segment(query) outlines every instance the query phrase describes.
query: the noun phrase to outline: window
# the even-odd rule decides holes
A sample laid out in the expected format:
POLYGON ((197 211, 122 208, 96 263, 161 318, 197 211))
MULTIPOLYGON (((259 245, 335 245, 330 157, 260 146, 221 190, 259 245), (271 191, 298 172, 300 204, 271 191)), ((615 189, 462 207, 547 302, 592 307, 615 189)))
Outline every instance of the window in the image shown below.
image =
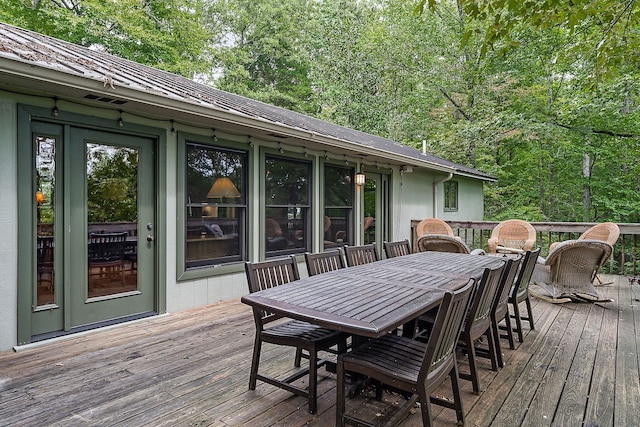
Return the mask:
POLYGON ((185 219, 185 269, 190 269, 246 259, 246 186, 247 156, 246 152, 195 143, 186 142, 186 158, 185 219))
POLYGON ((323 248, 327 249, 353 243, 353 211, 354 189, 353 181, 354 169, 329 165, 325 165, 324 170, 324 218, 323 222, 324 238, 323 248))
POLYGON ((444 211, 458 211, 458 181, 448 181, 444 183, 444 211))
POLYGON ((265 253, 267 257, 307 251, 311 246, 310 232, 311 168, 311 162, 267 156, 265 162, 265 253))

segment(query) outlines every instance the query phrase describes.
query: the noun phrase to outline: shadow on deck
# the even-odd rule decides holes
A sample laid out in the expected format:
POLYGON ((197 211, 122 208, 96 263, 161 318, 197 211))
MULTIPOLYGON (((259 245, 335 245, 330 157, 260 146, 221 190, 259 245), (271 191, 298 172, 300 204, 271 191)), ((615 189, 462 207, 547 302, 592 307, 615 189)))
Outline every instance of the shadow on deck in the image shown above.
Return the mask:
MULTIPOLYGON (((307 413, 305 399, 262 383, 253 391, 247 391, 254 327, 250 309, 236 300, 199 309, 147 319, 11 352, 0 353, 0 425, 135 425, 252 426, 333 426, 335 414, 335 376, 322 370, 320 374, 318 414, 307 413)), ((472 394, 470 382, 462 380, 466 426, 558 425, 577 426, 628 426, 637 424, 640 411, 639 363, 640 309, 640 286, 631 287, 627 278, 620 276, 606 276, 614 285, 597 288, 601 295, 616 301, 599 305, 570 303, 559 305, 533 299, 536 329, 527 333, 523 343, 510 350, 505 340, 501 344, 507 365, 497 372, 491 371, 489 362, 480 358, 482 395, 472 394)), ((368 396, 361 396, 348 402, 348 409, 362 411, 382 419, 401 397, 386 393, 381 403, 368 396)), ((262 368, 281 373, 293 367, 293 352, 267 345, 263 350, 262 368)), ((455 412, 434 406, 435 424, 439 426, 455 425, 455 412)), ((401 425, 405 427, 422 425, 420 411, 415 411, 401 425)), ((444 385, 439 396, 451 396, 444 385)))

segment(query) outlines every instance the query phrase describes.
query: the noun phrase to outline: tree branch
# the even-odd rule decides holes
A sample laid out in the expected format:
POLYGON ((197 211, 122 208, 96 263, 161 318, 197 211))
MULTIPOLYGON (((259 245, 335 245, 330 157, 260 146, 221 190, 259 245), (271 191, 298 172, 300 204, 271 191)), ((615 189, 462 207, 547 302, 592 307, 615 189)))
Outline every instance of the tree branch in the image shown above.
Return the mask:
POLYGON ((631 133, 614 132, 614 131, 598 129, 588 129, 580 128, 563 124, 555 121, 552 121, 553 124, 562 128, 582 133, 584 134, 589 133, 600 135, 604 135, 608 136, 626 138, 636 138, 640 136, 640 135, 631 133))
POLYGON ((459 104, 458 105, 455 101, 443 88, 439 87, 439 90, 456 109, 459 113, 463 115, 469 122, 474 122, 473 118, 466 113, 459 104))

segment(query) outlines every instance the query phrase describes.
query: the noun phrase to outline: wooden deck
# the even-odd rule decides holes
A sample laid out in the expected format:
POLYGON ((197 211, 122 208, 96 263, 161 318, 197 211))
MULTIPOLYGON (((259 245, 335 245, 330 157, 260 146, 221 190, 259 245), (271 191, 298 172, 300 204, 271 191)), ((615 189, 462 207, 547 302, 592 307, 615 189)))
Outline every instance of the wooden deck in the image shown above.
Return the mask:
MULTIPOLYGON (((250 309, 236 300, 199 309, 161 316, 11 352, 0 353, 0 425, 219 426, 334 426, 335 376, 322 370, 319 391, 318 414, 312 415, 306 411, 306 400, 260 382, 256 391, 247 391, 254 327, 250 309)), ((603 296, 613 298, 616 302, 599 305, 570 303, 562 305, 533 300, 536 326, 513 351, 503 342, 506 366, 498 372, 491 371, 488 361, 481 360, 481 396, 472 395, 470 382, 462 381, 467 426, 561 425, 566 426, 639 426, 640 414, 639 357, 640 315, 640 285, 630 286, 627 277, 605 276, 616 283, 598 289, 603 296)), ((386 393, 382 402, 363 396, 348 401, 348 410, 361 410, 381 419, 396 407, 399 396, 386 393)), ((270 346, 263 348, 263 368, 279 373, 292 368, 293 351, 270 346)), ((434 406, 437 426, 456 425, 453 411, 434 406)), ((423 425, 417 411, 404 420, 403 427, 423 425)), ((450 396, 450 391, 444 386, 438 395, 450 396)))

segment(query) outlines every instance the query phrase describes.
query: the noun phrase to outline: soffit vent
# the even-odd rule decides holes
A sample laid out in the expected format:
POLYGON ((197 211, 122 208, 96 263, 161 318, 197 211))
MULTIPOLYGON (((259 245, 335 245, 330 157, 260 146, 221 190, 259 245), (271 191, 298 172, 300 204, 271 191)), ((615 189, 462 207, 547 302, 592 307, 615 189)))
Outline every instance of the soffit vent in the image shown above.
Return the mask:
POLYGON ((108 103, 118 105, 122 105, 128 102, 127 101, 98 95, 96 95, 92 94, 88 94, 83 97, 86 99, 93 100, 108 103))

